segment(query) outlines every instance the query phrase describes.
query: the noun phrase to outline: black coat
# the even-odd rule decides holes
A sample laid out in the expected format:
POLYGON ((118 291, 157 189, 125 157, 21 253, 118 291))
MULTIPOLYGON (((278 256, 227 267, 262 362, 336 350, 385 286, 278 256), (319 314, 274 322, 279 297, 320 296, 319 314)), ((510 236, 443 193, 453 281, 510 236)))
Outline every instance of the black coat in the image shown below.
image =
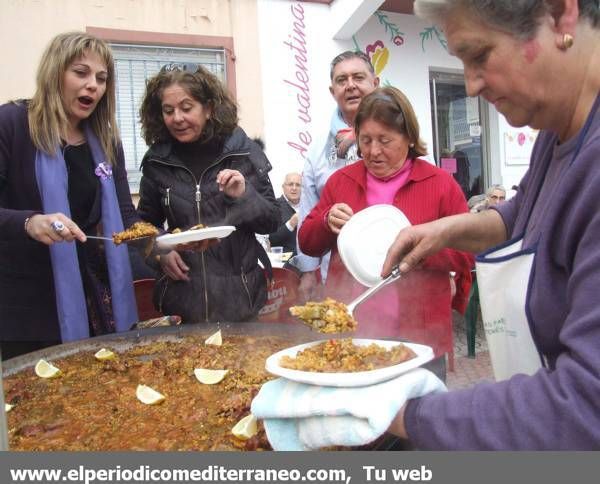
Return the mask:
POLYGON ((153 145, 144 157, 138 211, 141 217, 161 228, 166 221, 169 232, 178 227, 183 230, 198 224, 209 226, 233 225, 237 229, 218 244, 201 253, 187 251, 180 254, 189 268, 190 281, 174 281, 161 272, 154 294, 155 305, 162 313, 182 316, 184 322, 232 322, 253 320, 266 301, 266 276, 258 264, 259 255, 264 252, 254 233, 268 233, 277 227, 279 217, 272 186, 268 176, 271 166, 261 149, 247 137, 241 128, 237 128, 226 141, 220 154, 198 179, 175 154, 170 143, 153 145), (219 191, 216 179, 217 173, 226 168, 240 170, 246 181, 246 192, 241 198, 234 199, 219 191))
POLYGON ((282 246, 285 253, 286 252, 292 252, 295 256, 297 252, 296 246, 297 247, 296 241, 297 227, 291 232, 286 225, 286 223, 296 212, 290 205, 284 196, 282 196, 277 199, 277 204, 279 208, 280 218, 280 224, 277 230, 268 235, 271 247, 276 246, 282 246))

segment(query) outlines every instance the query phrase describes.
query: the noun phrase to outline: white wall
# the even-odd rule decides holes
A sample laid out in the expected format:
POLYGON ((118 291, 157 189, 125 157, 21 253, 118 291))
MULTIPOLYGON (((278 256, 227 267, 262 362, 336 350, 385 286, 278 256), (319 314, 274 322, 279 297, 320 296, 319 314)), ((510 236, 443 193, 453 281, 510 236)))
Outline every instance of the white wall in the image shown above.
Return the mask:
MULTIPOLYGON (((329 6, 325 5, 283 0, 258 0, 259 40, 262 69, 266 151, 274 167, 271 177, 276 193, 281 193, 280 185, 286 172, 302 170, 305 152, 289 144, 306 147, 298 133, 303 133, 305 141, 327 130, 335 104, 329 92, 329 63, 334 56, 345 50, 359 48, 365 52, 367 46, 381 40, 389 56, 380 76, 382 84, 389 83, 405 92, 415 108, 421 128, 421 135, 431 151, 433 142, 429 80, 429 68, 462 72, 461 62, 448 54, 435 35, 422 41, 425 30, 433 26, 414 16, 384 12, 388 19, 380 20, 373 14, 351 40, 340 41, 332 39, 332 27, 335 23, 329 6), (389 31, 394 27, 401 33, 402 43, 397 46, 393 41, 394 34, 389 31), (298 103, 297 95, 304 96, 305 111, 299 116, 298 109, 303 109, 298 103), (299 53, 284 43, 290 42, 298 48, 307 50, 299 53), (298 32, 304 35, 300 40, 298 32)), ((527 166, 504 166, 503 133, 509 128, 501 115, 492 125, 496 131, 491 137, 493 154, 491 162, 502 165, 492 168, 492 181, 510 186, 517 183, 527 166)), ((492 106, 490 116, 498 117, 492 106)))
POLYGON ((335 105, 328 91, 329 83, 328 65, 336 50, 331 39, 323 34, 327 29, 329 6, 274 0, 258 0, 259 40, 262 71, 264 110, 264 133, 267 154, 273 166, 271 178, 276 193, 281 193, 281 184, 286 173, 292 171, 302 171, 305 152, 287 143, 307 148, 305 141, 311 141, 316 134, 327 129, 330 117, 335 105), (306 66, 307 80, 296 72, 305 72, 295 65, 306 66), (290 43, 301 52, 295 50, 284 43, 290 43), (298 99, 307 109, 300 114, 304 109, 298 99), (302 34, 294 33, 294 29, 302 34))

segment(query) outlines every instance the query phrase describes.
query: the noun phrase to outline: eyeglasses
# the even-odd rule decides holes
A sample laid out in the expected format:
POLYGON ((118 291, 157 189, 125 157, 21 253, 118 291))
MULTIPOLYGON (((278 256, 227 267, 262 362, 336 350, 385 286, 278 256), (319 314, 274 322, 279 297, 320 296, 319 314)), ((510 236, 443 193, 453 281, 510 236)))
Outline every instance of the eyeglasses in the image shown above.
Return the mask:
POLYGON ((192 73, 196 73, 200 68, 200 64, 196 63, 171 63, 162 65, 161 72, 184 71, 192 73))

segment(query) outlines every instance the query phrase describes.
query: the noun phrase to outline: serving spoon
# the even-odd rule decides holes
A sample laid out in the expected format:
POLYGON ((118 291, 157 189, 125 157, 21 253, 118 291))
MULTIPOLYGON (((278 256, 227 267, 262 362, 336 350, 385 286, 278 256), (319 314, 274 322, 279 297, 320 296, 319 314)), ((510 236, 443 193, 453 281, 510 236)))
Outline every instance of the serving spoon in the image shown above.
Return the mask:
POLYGON ((361 303, 384 287, 400 278, 401 274, 397 265, 387 277, 368 289, 348 304, 339 303, 333 300, 328 301, 329 298, 320 303, 309 303, 305 306, 292 307, 290 310, 291 314, 299 318, 304 324, 308 325, 311 329, 327 333, 343 333, 349 331, 353 331, 356 325, 354 314, 355 310, 361 303), (344 321, 343 313, 333 321, 322 314, 324 310, 326 315, 330 311, 344 311, 347 317, 344 321), (317 307, 313 311, 309 311, 311 304, 317 307), (308 310, 308 313, 302 314, 302 309, 308 310), (295 309, 301 310, 298 312, 292 311, 295 309), (348 328, 341 329, 346 324, 348 328), (326 330, 322 330, 325 326, 326 330), (319 305, 323 307, 318 308, 319 305))
POLYGON ((389 275, 378 283, 368 289, 352 301, 346 305, 348 313, 354 318, 354 312, 358 306, 368 298, 374 294, 387 285, 399 279, 402 275, 400 271, 398 266, 394 267, 389 275))
MULTIPOLYGON (((146 235, 148 236, 143 236, 135 238, 123 240, 121 243, 127 243, 134 242, 146 239, 156 238, 156 236, 154 235, 146 235)), ((109 241, 114 243, 114 241, 112 237, 95 236, 89 235, 86 234, 86 238, 89 239, 93 239, 109 241)), ((118 245, 120 244, 116 244, 114 245, 118 245)))

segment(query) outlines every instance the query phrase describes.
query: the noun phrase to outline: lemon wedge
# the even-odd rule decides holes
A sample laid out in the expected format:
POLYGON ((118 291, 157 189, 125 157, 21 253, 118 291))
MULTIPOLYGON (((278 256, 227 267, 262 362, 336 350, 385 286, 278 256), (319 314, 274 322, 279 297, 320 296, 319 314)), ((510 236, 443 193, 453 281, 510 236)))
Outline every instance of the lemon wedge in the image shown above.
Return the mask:
POLYGON ((258 430, 257 422, 257 418, 253 414, 249 414, 236 423, 232 430, 233 435, 239 439, 246 440, 257 434, 258 430))
POLYGON ((149 405, 153 405, 161 403, 165 400, 165 396, 148 386, 139 384, 137 387, 136 392, 136 397, 143 403, 149 405))
POLYGON ((6 403, 5 404, 5 412, 8 412, 13 409, 14 405, 6 403))
POLYGON ((221 330, 219 330, 210 336, 205 340, 205 344, 210 345, 222 346, 222 339, 221 330))
POLYGON ((50 363, 43 359, 40 359, 35 366, 35 371, 36 375, 42 378, 53 378, 58 376, 62 373, 61 370, 56 367, 50 363))
POLYGON ((101 361, 115 359, 117 355, 113 352, 112 351, 105 348, 103 348, 94 354, 95 358, 101 361))
POLYGON ((219 383, 225 377, 229 370, 214 370, 201 368, 197 368, 194 370, 194 374, 200 383, 207 384, 209 385, 219 383))

